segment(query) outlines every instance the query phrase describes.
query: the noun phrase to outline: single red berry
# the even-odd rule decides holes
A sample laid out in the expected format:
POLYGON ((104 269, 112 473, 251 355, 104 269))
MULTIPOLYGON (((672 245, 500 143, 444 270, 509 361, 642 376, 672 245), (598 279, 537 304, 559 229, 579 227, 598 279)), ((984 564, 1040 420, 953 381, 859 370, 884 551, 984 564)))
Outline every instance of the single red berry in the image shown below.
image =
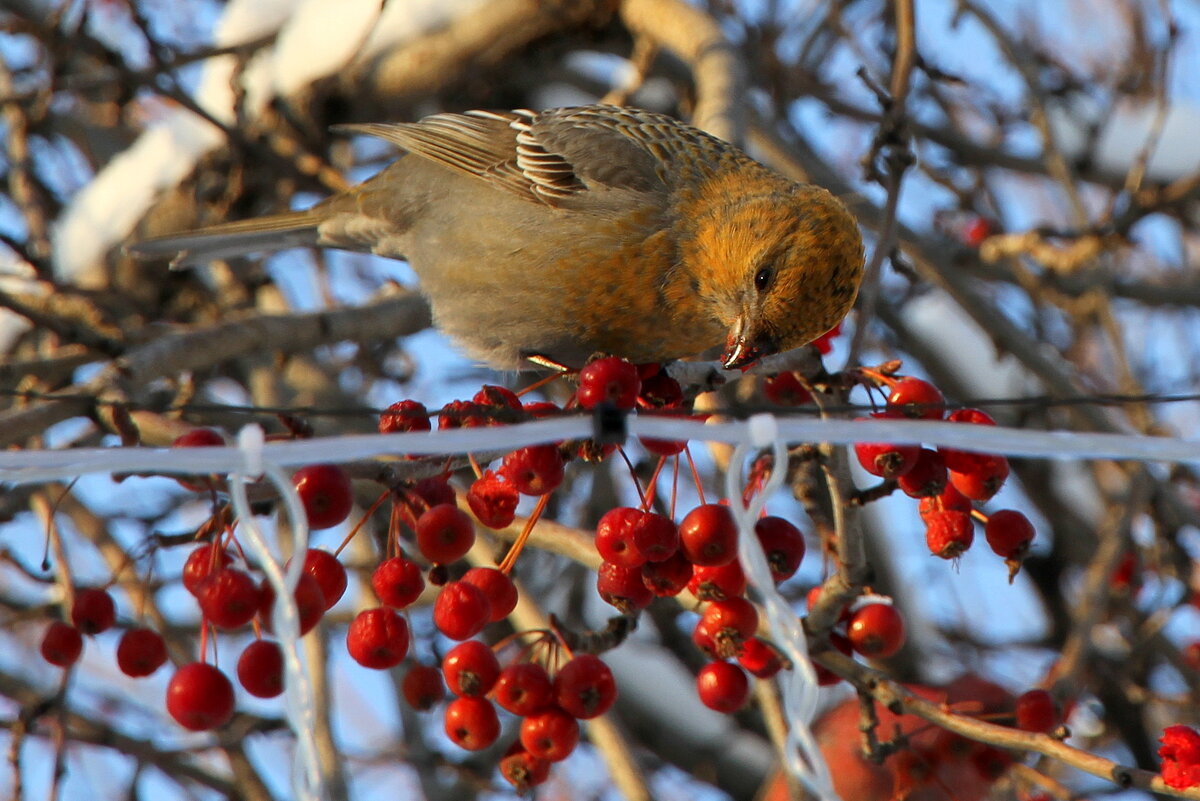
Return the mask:
POLYGON ((386 669, 399 664, 408 652, 410 637, 409 628, 405 619, 392 609, 385 606, 361 611, 351 623, 348 629, 346 643, 348 652, 359 664, 371 669, 386 669))
POLYGON ((293 474, 293 482, 301 501, 311 528, 316 529, 328 528, 339 524, 347 518, 353 505, 353 491, 350 478, 342 468, 332 464, 316 464, 303 467, 293 474))
POLYGON ((402 682, 402 692, 406 701, 415 711, 427 711, 446 696, 441 671, 435 667, 423 664, 415 664, 407 672, 402 682))
MULTIPOLYGON (((299 632, 302 636, 312 630, 321 619, 326 609, 325 601, 320 586, 312 575, 306 572, 301 572, 294 595, 299 621, 299 632)), ((273 610, 275 602, 275 593, 271 584, 264 578, 259 587, 260 604, 258 612, 261 623, 268 632, 273 631, 273 610)))
POLYGON ((788 371, 766 378, 763 385, 764 394, 773 403, 784 406, 797 406, 806 404, 811 401, 811 394, 807 387, 802 383, 797 373, 793 371, 788 371))
POLYGON ((212 574, 202 583, 196 596, 199 607, 204 617, 219 628, 235 629, 249 623, 258 611, 261 603, 259 585, 244 571, 234 568, 224 568, 212 574))
POLYGON ((926 530, 926 541, 931 553, 944 559, 956 559, 972 545, 974 537, 974 527, 970 514, 956 511, 932 512, 925 516, 926 530))
POLYGON ((942 420, 945 412, 945 397, 933 384, 918 378, 910 376, 901 379, 893 385, 887 400, 887 408, 908 418, 919 419, 942 420))
POLYGON ((221 568, 226 567, 232 563, 232 559, 226 551, 217 544, 213 543, 199 546, 189 554, 182 571, 182 580, 185 587, 192 595, 196 595, 201 585, 210 574, 221 568))
POLYGON ((551 763, 529 754, 517 739, 500 760, 499 769, 502 775, 513 787, 515 792, 523 796, 531 789, 545 782, 548 778, 551 763))
POLYGON ((272 698, 282 694, 284 687, 284 663, 282 650, 276 642, 259 639, 249 644, 239 658, 237 665, 237 674, 239 682, 250 694, 260 698, 272 698))
POLYGON ((518 716, 528 716, 549 707, 554 701, 554 691, 552 682, 544 667, 535 663, 522 662, 510 664, 502 669, 494 687, 494 696, 496 703, 506 710, 518 716))
POLYGON ((487 411, 479 404, 467 401, 456 400, 449 403, 439 411, 438 420, 438 430, 465 428, 484 427, 490 424, 487 411))
MULTIPOLYGON (((966 451, 944 447, 938 447, 948 469, 955 472, 968 473, 976 471, 980 465, 1001 457, 991 454, 966 451)), ((972 408, 967 408, 954 411, 947 416, 946 420, 950 422, 978 425, 996 426, 996 422, 991 416, 980 410, 972 408)))
POLYGON ((1048 691, 1041 689, 1034 689, 1025 692, 1015 700, 1015 715, 1017 728, 1026 731, 1042 733, 1047 733, 1054 729, 1060 722, 1060 715, 1057 703, 1048 691))
POLYGON ((680 523, 681 550, 693 564, 711 566, 726 564, 736 559, 738 533, 736 523, 729 507, 717 504, 704 504, 690 511, 680 523))
POLYGON ((411 491, 425 506, 417 511, 424 511, 433 507, 445 504, 456 505, 456 494, 454 489, 450 484, 447 475, 434 475, 419 480, 412 486, 411 491))
POLYGON ((461 697, 455 699, 448 704, 444 712, 444 726, 447 736, 458 746, 469 751, 479 751, 492 745, 500 734, 500 722, 494 706, 490 700, 478 697, 461 697))
POLYGON ((985 527, 985 536, 989 545, 996 554, 1006 559, 1023 557, 1035 535, 1034 527, 1025 515, 1016 510, 1004 509, 991 514, 985 527))
POLYGON ((993 497, 1003 486, 1009 476, 1010 468, 1007 460, 1004 456, 992 455, 987 461, 976 464, 969 472, 949 471, 949 480, 964 496, 977 501, 984 501, 993 497))
POLYGON ((522 408, 525 413, 534 419, 540 419, 557 416, 562 412, 562 408, 553 402, 545 401, 528 401, 523 404, 522 408))
MULTIPOLYGON (((866 443, 856 443, 854 447, 856 456, 860 464, 868 473, 887 479, 893 479, 903 475, 914 467, 921 451, 920 444, 866 443)), ((901 419, 902 415, 890 411, 874 413, 870 417, 877 419, 901 419)))
POLYGON ((698 673, 696 682, 698 694, 702 702, 711 709, 728 714, 736 711, 744 706, 748 700, 750 688, 749 680, 744 670, 738 666, 727 662, 719 661, 706 664, 698 673))
POLYGON ((522 722, 520 729, 520 741, 528 753, 551 762, 561 761, 571 754, 577 746, 580 734, 578 721, 566 712, 556 707, 551 707, 526 717, 522 722))
POLYGON ((433 620, 438 629, 449 638, 456 640, 465 640, 480 632, 490 620, 491 614, 490 602, 485 592, 474 584, 461 581, 453 581, 443 586, 434 603, 433 620))
POLYGON ((372 586, 381 603, 397 609, 404 609, 416 600, 421 594, 426 585, 420 567, 414 562, 402 556, 398 556, 382 561, 372 573, 372 586))
POLYGON ((333 607, 343 595, 348 585, 347 574, 345 568, 335 555, 327 551, 318 549, 311 549, 306 551, 303 570, 313 576, 321 590, 325 611, 333 607))
POLYGON ((457 645, 448 652, 443 659, 442 668, 447 687, 453 693, 460 696, 483 696, 489 693, 495 684, 500 674, 500 667, 497 657, 490 647, 477 640, 468 640, 457 645))
POLYGON ((961 233, 963 243, 970 248, 979 248, 987 238, 993 234, 994 226, 986 217, 975 216, 963 225, 961 233))
POLYGON ((653 373, 641 376, 641 387, 638 398, 639 407, 656 410, 671 409, 680 409, 683 405, 684 399, 682 389, 678 381, 673 378, 658 365, 653 373))
POLYGON ((595 537, 595 546, 602 559, 608 562, 626 567, 638 567, 647 561, 646 557, 636 545, 634 539, 634 532, 646 513, 635 508, 625 507, 616 507, 603 514, 597 525, 595 537))
POLYGON ((1200 784, 1200 733, 1190 727, 1182 725, 1173 725, 1166 728, 1160 740, 1161 746, 1157 754, 1163 759, 1161 773, 1164 783, 1175 789, 1185 790, 1200 784))
POLYGON ((947 511, 963 512, 969 514, 972 509, 971 501, 948 482, 940 495, 921 498, 919 504, 919 514, 922 519, 927 522, 930 515, 938 512, 947 511))
POLYGON ((600 658, 591 654, 579 653, 560 668, 554 679, 554 691, 556 704, 569 714, 579 719, 591 719, 603 714, 613 705, 617 694, 615 682, 611 670, 600 658))
MULTIPOLYGON (((195 428, 173 440, 171 447, 175 448, 210 447, 220 447, 226 444, 222 435, 216 430, 209 428, 195 428)), ((204 491, 213 486, 212 478, 189 479, 177 478, 176 480, 183 488, 196 492, 204 491)))
POLYGON ((40 652, 43 658, 49 663, 59 667, 69 667, 77 661, 81 653, 83 645, 82 635, 77 628, 61 621, 55 621, 49 626, 44 634, 40 647, 40 652))
POLYGON ((653 598, 653 594, 642 579, 642 570, 640 566, 632 567, 605 561, 597 570, 597 589, 602 599, 624 613, 630 613, 646 607, 653 598))
POLYGON ((734 597, 725 600, 710 602, 705 608, 693 632, 693 641, 704 651, 711 656, 722 658, 734 657, 741 651, 742 643, 757 631, 758 623, 758 613, 753 604, 744 598, 734 597))
POLYGON ((805 554, 806 546, 804 538, 798 528, 783 518, 768 516, 759 519, 755 525, 755 530, 767 559, 775 583, 782 582, 795 574, 805 554))
POLYGON ((163 638, 155 631, 145 628, 132 628, 125 631, 119 641, 116 654, 118 666, 122 672, 131 677, 143 677, 151 675, 166 662, 168 656, 163 638))
POLYGON ((431 431, 431 422, 427 408, 421 403, 414 400, 404 400, 392 404, 381 414, 378 427, 379 432, 384 434, 420 431, 431 431))
POLYGON ((92 635, 100 633, 112 627, 115 622, 116 610, 112 597, 104 590, 97 588, 78 588, 75 592, 71 613, 72 624, 83 634, 92 635))
POLYGON ((170 679, 166 693, 166 709, 175 721, 185 728, 194 731, 210 730, 223 725, 232 718, 235 704, 234 690, 231 682, 217 667, 206 663, 196 662, 181 667, 170 679))
POLYGON ((592 362, 583 368, 579 375, 579 386, 575 396, 583 409, 592 409, 604 401, 620 409, 633 409, 642 386, 637 367, 626 360, 616 357, 607 357, 592 362))
POLYGON ((439 563, 451 563, 463 557, 475 542, 474 527, 470 517, 464 512, 451 504, 440 504, 425 511, 418 519, 415 526, 417 547, 428 560, 439 563))
POLYGON ((660 562, 669 559, 679 550, 680 539, 678 526, 669 517, 653 512, 645 512, 633 530, 634 545, 646 558, 647 562, 660 562))
MULTIPOLYGON (((684 451, 688 444, 688 440, 671 440, 640 436, 638 440, 648 453, 656 456, 665 457, 674 456, 684 451)), ((647 411, 642 414, 663 417, 671 417, 682 416, 682 413, 676 413, 647 411)))
POLYGON ((743 668, 758 678, 767 679, 771 678, 779 672, 784 666, 784 658, 776 647, 757 637, 750 637, 743 642, 741 652, 738 656, 738 661, 743 668))
POLYGON ((948 473, 941 455, 937 450, 922 448, 914 465, 909 471, 898 477, 897 482, 900 489, 907 495, 914 498, 926 498, 941 495, 947 486, 948 473))
POLYGON ((544 495, 552 491, 560 485, 564 477, 564 463, 557 446, 548 444, 527 447, 511 452, 504 457, 499 473, 522 494, 534 496, 544 495))
POLYGON ((906 635, 903 619, 898 610, 890 604, 870 603, 853 612, 849 621, 847 635, 855 651, 869 658, 886 658, 898 652, 904 643, 906 635))
POLYGON ((503 480, 498 474, 488 469, 483 476, 473 482, 467 493, 467 502, 472 512, 483 525, 493 529, 502 529, 513 523, 520 495, 513 485, 503 480))
POLYGON ((701 601, 717 601, 744 595, 748 583, 739 561, 735 560, 726 564, 717 566, 705 566, 697 565, 692 567, 692 574, 687 586, 688 590, 701 601))
POLYGON ((462 577, 462 581, 473 584, 483 590, 489 601, 491 612, 489 622, 496 622, 505 618, 515 609, 518 599, 518 592, 511 578, 497 568, 487 567, 475 567, 468 570, 462 577))
POLYGON ((641 571, 643 583, 654 595, 662 597, 671 597, 679 594, 688 584, 692 576, 693 566, 679 550, 665 561, 657 562, 648 562, 641 566, 641 571))
POLYGON ((481 406, 502 408, 518 412, 523 412, 522 401, 513 391, 505 387, 484 384, 471 400, 481 406))

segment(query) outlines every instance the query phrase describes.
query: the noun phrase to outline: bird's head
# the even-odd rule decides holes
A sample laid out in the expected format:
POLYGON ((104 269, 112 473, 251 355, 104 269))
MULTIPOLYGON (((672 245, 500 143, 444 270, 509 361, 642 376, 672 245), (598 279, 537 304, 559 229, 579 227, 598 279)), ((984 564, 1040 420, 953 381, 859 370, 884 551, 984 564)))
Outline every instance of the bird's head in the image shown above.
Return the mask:
POLYGON ((759 194, 728 194, 697 223, 685 257, 693 271, 695 286, 710 314, 728 330, 722 361, 727 369, 749 366, 765 356, 802 346, 834 327, 853 306, 863 275, 863 244, 857 225, 843 204, 821 187, 779 182, 759 194))

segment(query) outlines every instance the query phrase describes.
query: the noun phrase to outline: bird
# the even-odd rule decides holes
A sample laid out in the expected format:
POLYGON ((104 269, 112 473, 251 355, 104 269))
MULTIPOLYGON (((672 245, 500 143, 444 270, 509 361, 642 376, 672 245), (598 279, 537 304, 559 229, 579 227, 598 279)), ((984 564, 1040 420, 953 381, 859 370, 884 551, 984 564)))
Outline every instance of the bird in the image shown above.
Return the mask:
POLYGON ((434 114, 418 121, 334 126, 340 133, 377 136, 405 152, 375 176, 308 209, 219 224, 143 240, 128 247, 136 257, 172 257, 175 267, 300 245, 339 248, 408 260, 431 304, 434 323, 470 357, 503 370, 531 369, 534 365, 579 366, 600 353, 646 364, 695 357, 721 349, 723 367, 747 369, 763 357, 804 345, 834 327, 852 309, 863 274, 863 243, 857 224, 845 205, 825 188, 782 177, 730 143, 666 115, 630 107, 590 105, 543 110, 473 111, 434 114))

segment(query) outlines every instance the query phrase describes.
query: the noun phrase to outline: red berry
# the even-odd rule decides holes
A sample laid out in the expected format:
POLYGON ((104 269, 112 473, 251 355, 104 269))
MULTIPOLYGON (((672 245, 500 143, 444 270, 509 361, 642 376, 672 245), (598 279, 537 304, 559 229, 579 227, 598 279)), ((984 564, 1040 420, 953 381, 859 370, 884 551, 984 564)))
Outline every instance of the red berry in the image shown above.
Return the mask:
MULTIPOLYGON (((941 446, 939 450, 947 467, 951 472, 950 480, 963 492, 963 485, 970 483, 965 477, 955 482, 954 472, 973 477, 973 483, 980 485, 977 489, 963 494, 978 500, 984 500, 992 495, 980 496, 990 487, 982 485, 986 482, 991 483, 991 494, 998 490, 1008 472, 1007 460, 999 455, 958 450, 941 446)), ((951 422, 995 426, 995 420, 985 413, 977 409, 968 408, 955 411, 945 418, 951 422)))
POLYGON ((758 678, 769 679, 778 673, 784 666, 784 659, 780 652, 772 645, 757 637, 750 637, 743 643, 741 652, 738 656, 738 661, 742 667, 758 678))
POLYGON ((234 629, 249 623, 257 612, 261 602, 258 584, 244 571, 233 568, 224 568, 210 575, 200 587, 196 597, 201 611, 205 618, 220 628, 234 629))
POLYGON ((583 409, 592 409, 604 401, 620 409, 633 409, 642 386, 637 367, 626 360, 616 357, 608 357, 594 361, 583 368, 579 375, 579 386, 575 396, 583 409))
POLYGON ((624 613, 630 613, 646 607, 653 598, 653 594, 643 581, 641 567, 630 567, 606 561, 602 563, 597 572, 597 589, 602 599, 624 613))
POLYGON ((112 627, 115 622, 116 610, 111 596, 104 590, 97 588, 76 589, 71 612, 72 623, 82 634, 91 635, 100 633, 112 627))
POLYGON ((693 564, 711 566, 726 564, 736 559, 738 531, 732 513, 728 507, 717 504, 704 504, 690 511, 680 523, 681 550, 693 564))
POLYGON ((645 513, 635 508, 625 507, 618 507, 610 510, 603 515, 596 526, 595 545, 602 559, 608 562, 627 567, 638 567, 647 561, 646 557, 637 547, 634 541, 634 531, 640 523, 645 513))
POLYGON ((1181 648, 1181 653, 1184 663, 1194 671, 1200 672, 1200 639, 1189 643, 1181 648))
POLYGON ((483 385, 471 400, 480 406, 501 408, 519 412, 523 412, 522 401, 513 391, 505 387, 494 385, 483 385))
POLYGON ((1033 689, 1022 694, 1016 699, 1015 708, 1016 725, 1020 730, 1042 733, 1047 733, 1056 727, 1060 721, 1060 716, 1058 706, 1051 694, 1044 689, 1033 689))
POLYGON ((698 673, 696 682, 698 694, 702 702, 711 709, 728 714, 736 711, 745 705, 749 697, 750 685, 746 673, 739 666, 726 662, 707 663, 698 673))
POLYGON ((493 529, 503 529, 513 522, 519 500, 519 494, 516 488, 491 470, 487 470, 482 477, 473 482, 467 493, 467 502, 472 512, 483 525, 493 529))
POLYGON ((591 654, 583 653, 577 655, 561 667, 554 679, 554 691, 556 704, 569 714, 579 719, 590 719, 603 714, 611 707, 616 698, 616 686, 611 670, 600 658, 591 654))
POLYGON ((443 504, 456 505, 456 494, 446 475, 436 475, 420 479, 411 487, 411 492, 424 503, 424 507, 421 511, 443 504))
POLYGON ((679 549, 680 543, 679 530, 674 521, 663 515, 652 512, 645 512, 633 530, 634 545, 646 558, 647 562, 660 562, 671 558, 679 549))
POLYGON ((773 403, 785 406, 796 406, 806 404, 811 401, 811 393, 800 380, 798 374, 793 371, 788 371, 767 378, 764 382, 763 388, 765 396, 773 403))
POLYGON ((332 464, 314 464, 302 468, 293 474, 293 482, 301 501, 311 528, 316 529, 328 528, 339 524, 347 518, 353 505, 353 491, 350 478, 342 468, 332 464))
POLYGON ((211 730, 225 724, 232 718, 235 702, 234 689, 228 678, 216 667, 207 663, 196 662, 181 667, 170 679, 166 693, 166 708, 173 719, 183 727, 193 731, 211 730))
POLYGON ((549 707, 554 702, 554 688, 545 667, 535 663, 522 662, 508 665, 501 671, 494 688, 494 696, 496 703, 506 710, 518 716, 528 716, 549 707))
POLYGON ((469 640, 459 644, 450 650, 443 659, 442 668, 446 684, 450 691, 460 696, 483 696, 489 693, 499 677, 500 667, 495 654, 489 646, 477 640, 469 640))
POLYGON ((431 430, 431 423, 427 408, 419 402, 412 400, 404 400, 391 404, 380 416, 378 428, 379 432, 384 434, 431 430))
POLYGON ((239 658, 237 665, 237 675, 240 683, 250 694, 260 698, 272 698, 282 694, 284 687, 284 662, 282 650, 276 642, 265 640, 256 640, 247 646, 239 658))
POLYGON ((691 577, 687 585, 688 590, 701 601, 717 601, 744 595, 747 585, 747 581, 739 561, 735 560, 724 565, 714 566, 693 566, 691 577))
POLYGON ((991 514, 985 527, 985 536, 989 545, 996 554, 1006 559, 1023 557, 1035 535, 1034 527, 1025 515, 1018 511, 1006 509, 991 514))
POLYGON ((544 495, 552 491, 560 485, 564 477, 564 463, 557 446, 548 444, 527 447, 509 453, 504 457, 499 473, 507 480, 522 494, 534 496, 544 495))
POLYGON ((168 656, 163 638, 156 632, 146 628, 131 628, 124 632, 118 644, 116 655, 118 666, 122 672, 131 677, 143 677, 151 675, 166 662, 168 656))
POLYGON ((826 355, 832 351, 832 341, 840 335, 842 328, 842 322, 838 322, 834 327, 814 340, 810 344, 816 348, 820 354, 826 355))
POLYGON ((975 216, 962 227, 961 235, 963 243, 970 248, 978 248, 993 232, 993 225, 987 218, 975 216))
POLYGON ((525 413, 534 419, 542 419, 548 417, 558 416, 562 411, 561 407, 552 402, 546 401, 528 401, 523 404, 522 408, 525 413))
POLYGON ((500 722, 494 706, 488 699, 477 697, 461 697, 449 702, 444 713, 444 727, 447 735, 457 746, 470 751, 477 751, 487 748, 495 742, 500 732, 500 722))
POLYGON ((348 583, 346 570, 337 557, 328 551, 317 549, 311 549, 306 551, 303 570, 313 576, 321 590, 325 611, 329 610, 338 602, 345 592, 348 583))
POLYGON ((872 603, 861 607, 852 614, 848 626, 847 636, 855 651, 869 658, 886 658, 898 652, 904 643, 906 634, 903 619, 898 610, 890 604, 872 603))
POLYGON ((201 585, 209 575, 219 569, 231 564, 232 560, 228 553, 218 545, 214 543, 199 546, 189 554, 182 571, 182 580, 185 587, 191 594, 196 595, 201 585))
POLYGON ((944 559, 956 559, 972 545, 974 537, 974 527, 970 514, 956 511, 932 512, 925 516, 926 530, 926 541, 931 553, 944 559))
POLYGON ((491 619, 491 608, 489 599, 483 590, 474 584, 462 581, 454 581, 443 586, 434 603, 433 620, 438 629, 449 638, 456 640, 465 640, 480 632, 491 619))
POLYGON ((484 427, 490 425, 487 411, 479 404, 467 401, 454 400, 439 410, 438 421, 438 430, 463 428, 484 427))
POLYGON ((505 618, 515 609, 518 599, 518 592, 510 577, 499 570, 491 567, 475 567, 468 570, 462 577, 462 581, 472 584, 480 588, 488 598, 491 611, 489 622, 496 622, 505 618))
POLYGON ((82 636, 78 629, 66 623, 59 621, 55 621, 49 626, 44 634, 40 647, 41 656, 49 663, 61 667, 69 667, 77 661, 81 653, 83 645, 82 636))
POLYGON ((440 504, 425 511, 418 519, 415 527, 417 548, 429 561, 439 563, 448 563, 453 562, 464 556, 474 543, 475 537, 473 523, 467 514, 452 504, 440 504))
POLYGON ((941 420, 944 414, 945 397, 933 384, 918 378, 909 376, 901 379, 892 386, 887 402, 887 410, 899 413, 905 417, 917 419, 941 420))
POLYGON ((930 515, 942 511, 953 511, 970 513, 972 509, 971 501, 948 482, 940 495, 936 496, 921 498, 919 504, 919 514, 922 519, 927 522, 930 515))
MULTIPOLYGON (((905 474, 915 466, 921 449, 919 444, 863 443, 856 443, 854 447, 857 458, 863 469, 872 474, 887 479, 893 479, 905 474)), ((897 419, 902 416, 893 412, 880 412, 870 415, 873 419, 897 419)))
POLYGON ((948 481, 948 473, 941 455, 937 450, 922 448, 914 465, 908 472, 898 477, 897 482, 900 489, 907 495, 914 498, 924 498, 938 496, 944 491, 948 481))
POLYGON ((641 571, 643 584, 656 596, 669 597, 677 595, 687 586, 692 576, 693 566, 681 552, 677 552, 665 561, 657 562, 648 562, 641 566, 641 571))
MULTIPOLYGON (((306 572, 301 572, 294 595, 299 621, 299 632, 302 636, 312 630, 320 620, 326 609, 325 601, 320 586, 312 575, 306 572)), ((275 591, 265 577, 259 586, 260 604, 258 611, 261 623, 268 632, 273 631, 273 609, 275 601, 275 591)))
POLYGON ((508 750, 500 762, 499 769, 502 775, 513 787, 518 794, 526 795, 529 790, 545 782, 548 777, 551 763, 530 754, 525 751, 518 738, 508 750))
POLYGON ((740 652, 742 644, 747 638, 754 636, 758 626, 758 614, 754 605, 744 598, 735 597, 720 601, 713 601, 706 606, 694 630, 693 641, 709 655, 724 658, 736 656, 740 652))
MULTIPOLYGON (((171 447, 218 447, 226 445, 223 436, 216 430, 209 428, 195 428, 176 438, 172 443, 171 447)), ((205 477, 198 480, 191 480, 180 478, 175 479, 179 484, 186 489, 196 492, 205 491, 214 485, 211 478, 205 477)))
POLYGON ((774 582, 779 583, 794 575, 805 555, 806 545, 803 536, 797 527, 783 518, 768 516, 759 519, 755 525, 755 530, 769 564, 774 582))
POLYGON ((949 480, 964 496, 977 501, 984 501, 990 499, 1002 488, 1008 477, 1010 470, 1008 460, 1004 456, 991 455, 986 462, 981 462, 968 472, 949 471, 949 480))
POLYGON ((536 757, 552 762, 561 761, 573 752, 578 743, 580 734, 577 720, 566 712, 556 707, 551 707, 526 717, 522 722, 520 729, 520 741, 527 752, 536 757))
POLYGON ((378 607, 360 612, 350 624, 347 634, 347 651, 357 662, 365 667, 376 669, 385 669, 397 665, 404 659, 409 647, 410 637, 408 625, 404 618, 390 608, 378 607))
POLYGON ((407 672, 402 682, 402 692, 407 703, 414 709, 418 711, 427 711, 444 698, 445 694, 441 671, 431 665, 415 664, 407 672))

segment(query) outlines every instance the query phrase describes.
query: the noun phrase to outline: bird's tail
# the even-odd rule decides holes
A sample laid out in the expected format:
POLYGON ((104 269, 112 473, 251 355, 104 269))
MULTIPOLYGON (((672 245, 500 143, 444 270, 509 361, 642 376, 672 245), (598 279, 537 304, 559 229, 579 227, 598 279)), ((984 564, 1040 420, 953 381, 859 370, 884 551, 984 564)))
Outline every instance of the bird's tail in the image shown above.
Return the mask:
POLYGON ((172 257, 171 268, 180 268, 213 260, 259 252, 316 245, 319 237, 318 227, 327 218, 327 213, 314 209, 213 225, 188 231, 150 238, 127 246, 127 251, 140 258, 172 257))

